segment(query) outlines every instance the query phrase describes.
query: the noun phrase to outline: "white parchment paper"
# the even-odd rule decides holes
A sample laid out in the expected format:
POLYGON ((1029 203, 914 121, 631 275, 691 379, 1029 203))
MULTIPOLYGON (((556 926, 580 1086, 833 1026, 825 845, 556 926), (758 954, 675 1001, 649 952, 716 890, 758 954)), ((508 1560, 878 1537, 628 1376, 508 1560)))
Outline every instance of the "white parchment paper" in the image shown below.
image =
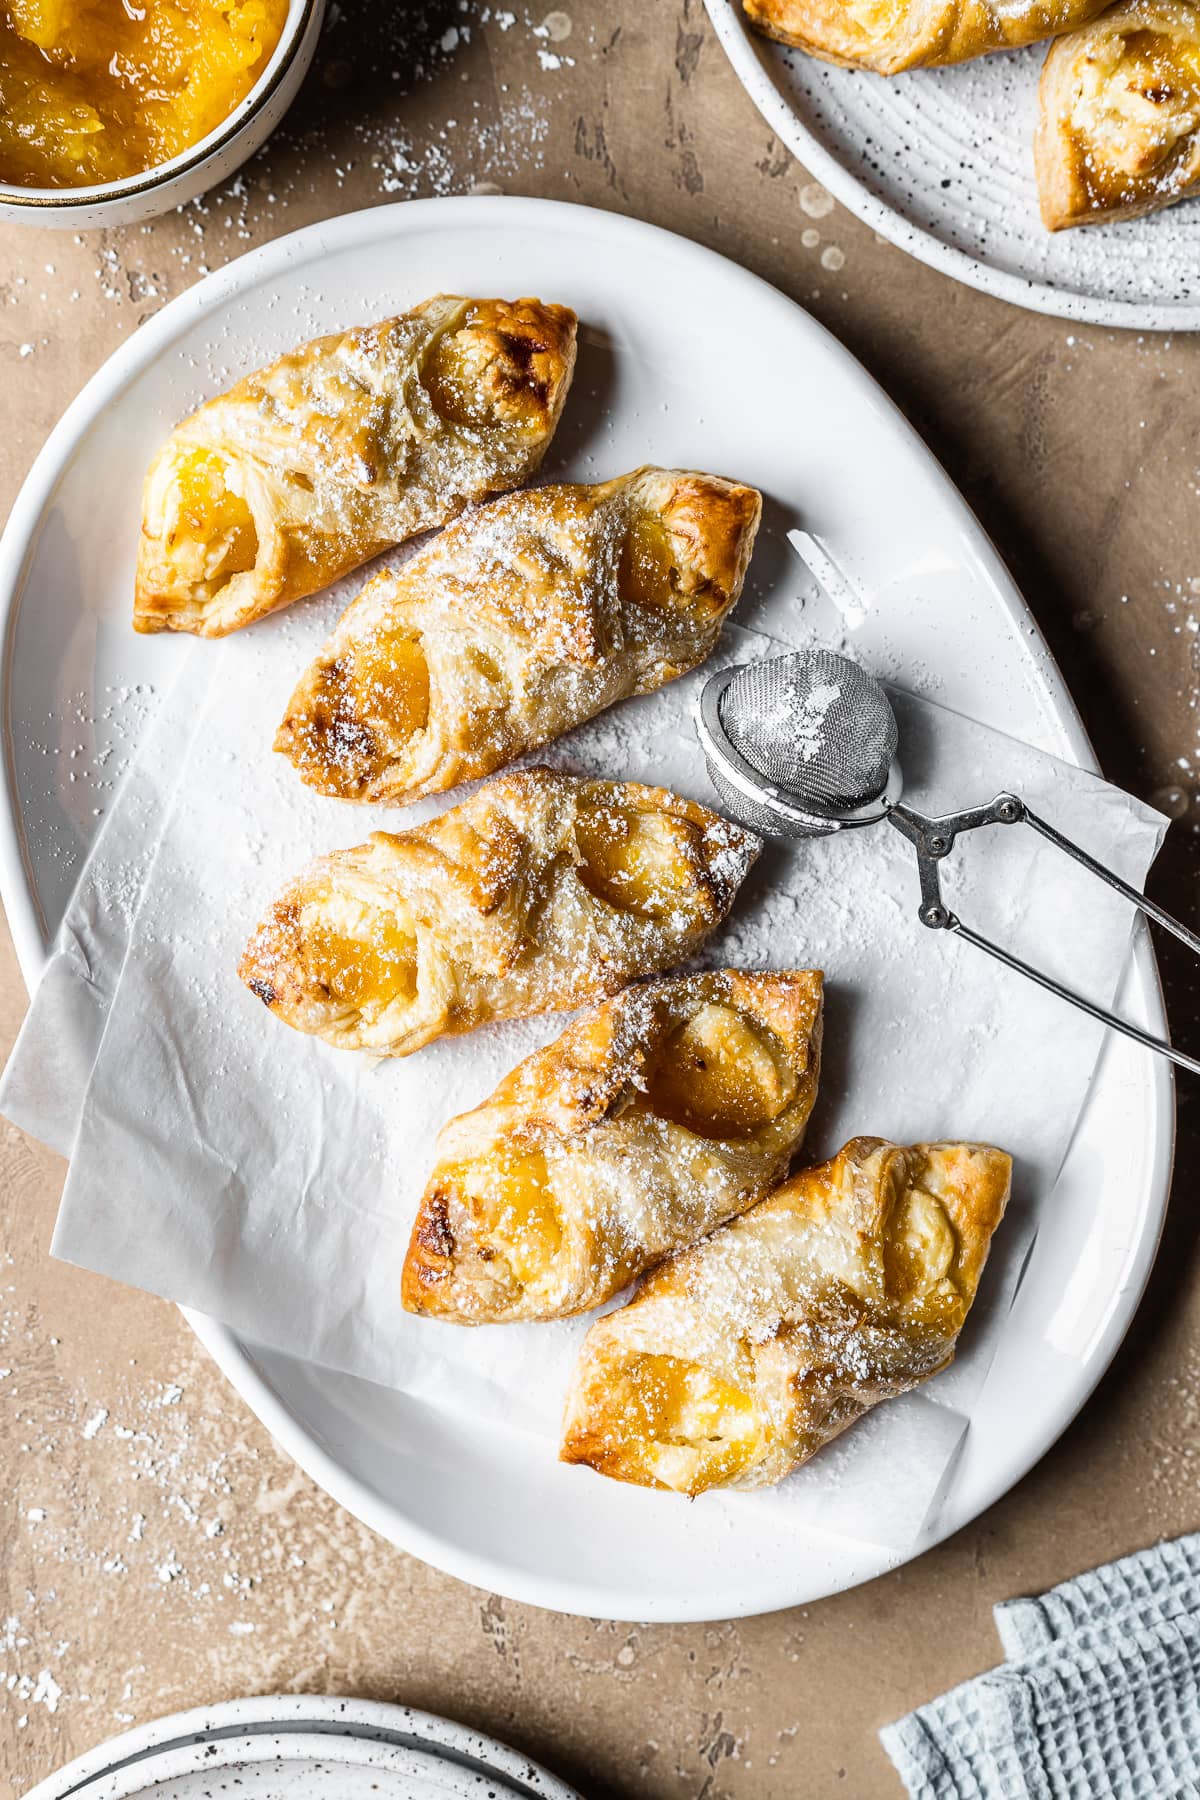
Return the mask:
MULTIPOLYGON (((0 1094, 9 1117, 74 1153, 53 1247, 56 1254, 215 1315, 248 1339, 537 1434, 552 1457, 563 1393, 585 1322, 472 1330, 407 1317, 398 1306, 398 1274, 439 1125, 482 1099, 517 1059, 561 1030, 563 1016, 501 1025, 378 1067, 284 1028, 236 980, 237 955, 275 889, 312 854, 426 817, 445 801, 387 814, 312 796, 269 744, 294 680, 344 600, 336 594, 190 656, 89 860, 0 1094)), ((709 1497, 719 1506, 784 1506, 818 1527, 902 1549, 913 1541, 962 1434, 997 1341, 1040 1206, 1049 1197, 1094 1069, 1101 1028, 955 939, 920 927, 912 852, 887 825, 804 845, 769 845, 705 963, 824 967, 828 980, 825 1071, 805 1155, 825 1156, 859 1131, 908 1140, 953 1136, 998 1142, 1017 1157, 1016 1193, 954 1370, 871 1418, 774 1494, 709 1497)), ((1131 909, 1025 828, 996 828, 967 839, 946 868, 947 894, 964 919, 1103 1003, 1111 1003, 1129 948, 1131 909)), ((973 804, 1009 787, 1139 886, 1157 849, 1165 821, 1104 783, 943 709, 897 694, 907 800, 935 811, 973 804)), ((707 670, 595 721, 546 754, 560 766, 661 783, 713 804, 690 712, 707 670)), ((771 652, 771 640, 731 628, 719 655, 736 660, 771 652)))

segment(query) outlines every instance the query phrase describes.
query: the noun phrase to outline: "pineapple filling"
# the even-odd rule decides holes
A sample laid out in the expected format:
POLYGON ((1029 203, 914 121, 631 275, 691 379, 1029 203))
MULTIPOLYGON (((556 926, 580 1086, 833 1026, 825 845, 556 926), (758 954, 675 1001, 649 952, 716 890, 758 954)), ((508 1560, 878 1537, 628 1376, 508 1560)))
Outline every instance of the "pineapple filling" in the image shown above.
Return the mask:
POLYGON ((632 1356, 613 1378, 614 1434, 624 1450, 641 1447, 647 1474, 664 1485, 695 1493, 732 1477, 750 1462, 759 1440, 759 1426, 751 1399, 737 1387, 697 1363, 666 1354, 643 1353, 632 1356))
POLYGON ((890 1223, 884 1247, 885 1270, 888 1292, 896 1299, 909 1299, 927 1293, 950 1273, 957 1253, 957 1237, 946 1211, 934 1196, 919 1188, 910 1188, 900 1201, 890 1223))
POLYGON ((459 1178, 460 1196, 473 1217, 478 1240, 503 1256, 515 1279, 525 1288, 550 1272, 562 1242, 560 1214, 550 1186, 545 1158, 539 1153, 498 1157, 481 1167, 469 1167, 459 1178))
POLYGON ((625 601, 648 609, 659 609, 669 606, 679 598, 676 586, 676 568, 671 539, 659 515, 651 511, 635 510, 632 515, 621 549, 618 577, 619 592, 625 601))
POLYGON ((590 893, 614 908, 654 920, 670 914, 696 885, 695 829, 684 819, 657 812, 642 812, 603 803, 580 810, 575 829, 577 851, 581 859, 575 873, 590 893))
POLYGON ((335 1001, 364 1013, 377 1014, 398 1000, 410 1001, 415 997, 417 981, 417 943, 407 912, 397 901, 386 909, 329 888, 305 904, 300 919, 306 975, 335 1001))
POLYGON ((222 123, 252 88, 274 52, 286 17, 287 0, 143 0, 143 5, 116 5, 113 0, 9 0, 0 10, 0 181, 19 186, 65 188, 113 181, 148 170, 186 150, 222 123))
POLYGON ((410 633, 390 636, 377 632, 354 656, 352 679, 358 696, 359 709, 369 717, 383 722, 396 737, 407 740, 425 729, 429 717, 430 695, 429 667, 419 636, 410 633))
POLYGON ((540 426, 544 417, 546 388, 533 369, 534 358, 545 348, 523 337, 510 334, 495 324, 490 307, 471 305, 457 329, 440 334, 427 353, 420 378, 435 412, 449 425, 464 428, 483 428, 502 423, 540 426))
POLYGON ((877 41, 886 39, 894 30, 903 9, 894 0, 841 0, 842 7, 857 27, 870 38, 877 41))
POLYGON ((319 667, 313 695, 289 732, 285 727, 275 747, 286 751, 297 768, 324 791, 344 797, 354 797, 427 727, 430 707, 430 674, 420 637, 410 633, 388 636, 379 632, 365 645, 319 667))
POLYGON ((729 1006, 709 1002, 673 1032, 664 1045, 647 1081, 646 1103, 653 1112, 707 1139, 748 1139, 780 1115, 796 1093, 797 1079, 775 1034, 729 1006))
POLYGON ((1125 35, 1084 61, 1073 120, 1111 169, 1128 177, 1149 172, 1170 155, 1180 139, 1194 132, 1200 122, 1200 46, 1146 29, 1125 35))
POLYGON ((481 425, 488 422, 485 397, 476 393, 470 380, 471 366, 463 340, 463 333, 470 325, 476 309, 470 308, 460 331, 440 333, 426 358, 421 379, 434 410, 449 424, 457 426, 481 425))
POLYGON ((174 466, 171 492, 176 509, 166 538, 178 566, 196 581, 222 585, 234 576, 254 569, 260 542, 248 502, 228 484, 228 464, 217 454, 200 449, 186 453, 174 466))

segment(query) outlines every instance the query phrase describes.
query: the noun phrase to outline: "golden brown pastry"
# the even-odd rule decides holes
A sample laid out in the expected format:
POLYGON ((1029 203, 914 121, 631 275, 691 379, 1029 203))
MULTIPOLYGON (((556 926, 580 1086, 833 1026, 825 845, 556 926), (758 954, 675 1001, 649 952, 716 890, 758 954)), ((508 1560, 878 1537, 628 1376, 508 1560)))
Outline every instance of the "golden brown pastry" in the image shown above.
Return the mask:
POLYGON ((959 63, 995 51, 1014 48, 1072 30, 1101 10, 1103 0, 960 0, 742 0, 748 19, 763 34, 835 64, 890 76, 918 67, 959 63))
POLYGON ((1181 0, 1124 0, 1049 49, 1039 87, 1039 121, 1035 138, 1035 161, 1043 221, 1050 230, 1136 215, 1165 207, 1196 191, 1200 181, 1200 9, 1181 0))
POLYGON ((539 747, 620 699, 655 689, 701 663, 716 643, 724 617, 738 597, 762 510, 757 491, 707 474, 648 468, 598 486, 552 486, 511 494, 464 515, 399 569, 378 575, 351 605, 294 692, 275 741, 309 785, 336 798, 401 803, 492 772, 519 754, 539 747))
POLYGON ((751 1488, 777 1482, 879 1402, 919 1385, 950 1362, 1009 1194, 1011 1159, 998 1149, 953 1143, 897 1147, 878 1139, 858 1138, 827 1163, 798 1174, 755 1207, 649 1275, 631 1304, 596 1321, 584 1341, 567 1400, 561 1456, 620 1480, 694 1495, 714 1486, 751 1488))
POLYGON ((284 890, 252 937, 239 966, 240 978, 285 1022, 341 1047, 366 1049, 378 1055, 406 1055, 440 1035, 465 1033, 486 1022, 580 1005, 684 959, 725 918, 760 841, 705 808, 658 787, 580 778, 537 767, 500 776, 431 822, 398 835, 376 832, 365 844, 320 858, 284 890))
POLYGON ((218 637, 317 590, 413 534, 443 524, 470 503, 520 484, 537 468, 557 424, 574 365, 576 317, 569 309, 527 298, 513 302, 440 296, 379 324, 315 340, 242 380, 180 424, 154 459, 145 481, 133 620, 138 631, 177 630, 218 637))
POLYGON ((436 1164, 420 1205, 403 1271, 402 1296, 406 1309, 466 1324, 563 1318, 603 1303, 668 1254, 689 1245, 763 1196, 784 1172, 803 1135, 818 1090, 823 978, 817 971, 756 973, 723 970, 633 986, 574 1022, 558 1040, 524 1060, 478 1109, 449 1121, 438 1138, 436 1164))

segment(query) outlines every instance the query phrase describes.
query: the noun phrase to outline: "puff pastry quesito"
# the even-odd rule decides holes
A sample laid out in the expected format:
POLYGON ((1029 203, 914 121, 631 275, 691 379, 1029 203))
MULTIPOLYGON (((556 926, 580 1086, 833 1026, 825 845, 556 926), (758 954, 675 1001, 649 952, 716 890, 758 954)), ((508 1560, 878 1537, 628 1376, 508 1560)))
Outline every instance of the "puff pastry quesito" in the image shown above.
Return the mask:
POLYGON ((1182 0, 1125 0, 1050 48, 1041 76, 1035 159, 1043 221, 1050 230, 1141 214, 1170 205, 1200 188, 1200 10, 1182 0))
POLYGON ((751 488, 695 472, 646 468, 598 486, 550 486, 508 495, 461 517, 399 569, 378 575, 353 602, 294 692, 275 742, 309 785, 338 798, 401 803, 492 772, 524 751, 535 749, 622 698, 657 688, 701 663, 715 645, 724 618, 740 592, 761 511, 761 497, 751 488))
POLYGON ((1072 30, 1102 9, 1103 0, 960 0, 742 0, 750 23, 769 36, 833 63, 891 76, 913 68, 957 63, 995 51, 1014 48, 1072 30))
POLYGON ((714 1486, 757 1487, 781 1480, 877 1403, 919 1385, 950 1362, 1009 1194, 1011 1159, 1000 1150, 958 1142, 898 1147, 879 1139, 858 1138, 826 1164, 802 1171, 755 1207, 649 1275, 631 1304, 596 1321, 584 1341, 567 1400, 561 1456, 627 1482, 694 1495, 714 1486))
POLYGON ((753 1204, 779 1179, 800 1142, 816 1097, 822 1020, 822 976, 817 971, 760 973, 725 970, 634 986, 575 1021, 558 1040, 523 1061, 480 1107, 449 1122, 438 1138, 436 1164, 421 1203, 403 1271, 402 1296, 407 1309, 467 1324, 566 1317, 606 1301, 657 1262, 753 1204))
POLYGON ((450 519, 468 504, 520 484, 537 468, 557 424, 574 366, 576 317, 569 309, 528 298, 512 302, 439 296, 382 323, 315 340, 240 381, 179 425, 156 456, 145 479, 133 622, 139 631, 180 630, 207 636, 222 635, 325 586, 390 546, 450 519))
POLYGON ((251 939, 238 969, 243 981, 286 1023, 337 1045, 387 1055, 406 1055, 441 1035, 463 1033, 489 1021, 569 1007, 615 992, 635 977, 662 970, 690 955, 728 912, 760 840, 703 807, 656 787, 571 776, 537 768, 501 775, 434 821, 400 834, 376 832, 365 844, 321 858, 285 889, 251 939))

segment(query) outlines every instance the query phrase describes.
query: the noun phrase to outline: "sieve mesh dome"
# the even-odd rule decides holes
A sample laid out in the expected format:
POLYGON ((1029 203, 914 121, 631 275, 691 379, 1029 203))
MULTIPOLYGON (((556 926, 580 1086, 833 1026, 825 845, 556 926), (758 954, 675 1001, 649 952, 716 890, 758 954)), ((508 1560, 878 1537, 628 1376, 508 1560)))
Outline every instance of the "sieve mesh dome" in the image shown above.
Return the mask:
MULTIPOLYGON (((887 786, 898 744, 897 724, 882 684, 856 664, 826 649, 813 649, 744 665, 724 684, 716 711, 722 733, 750 770, 806 812, 835 819, 877 799, 887 786)), ((709 751, 709 774, 724 802, 745 824, 762 831, 800 836, 818 834, 821 826, 787 820, 765 795, 761 804, 747 795, 709 751)))

